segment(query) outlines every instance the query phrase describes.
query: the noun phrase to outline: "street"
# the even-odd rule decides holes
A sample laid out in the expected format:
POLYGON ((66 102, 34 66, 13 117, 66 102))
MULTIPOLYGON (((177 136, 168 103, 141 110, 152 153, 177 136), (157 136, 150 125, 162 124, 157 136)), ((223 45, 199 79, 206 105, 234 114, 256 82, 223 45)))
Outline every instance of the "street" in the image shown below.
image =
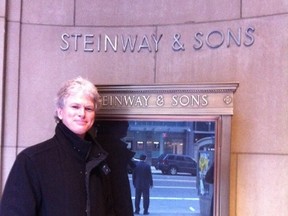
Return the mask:
MULTIPOLYGON (((196 177, 189 174, 179 174, 174 176, 168 175, 163 175, 159 172, 153 170, 153 177, 154 185, 150 192, 150 205, 149 209, 150 215, 155 216, 165 215, 166 216, 182 216, 189 215, 196 216, 200 216, 199 198, 197 194, 196 183, 196 177)), ((130 184, 131 188, 133 205, 134 205, 134 197, 135 192, 131 181, 133 176, 129 175, 130 184)), ((140 209, 143 213, 142 203, 141 199, 140 209)))

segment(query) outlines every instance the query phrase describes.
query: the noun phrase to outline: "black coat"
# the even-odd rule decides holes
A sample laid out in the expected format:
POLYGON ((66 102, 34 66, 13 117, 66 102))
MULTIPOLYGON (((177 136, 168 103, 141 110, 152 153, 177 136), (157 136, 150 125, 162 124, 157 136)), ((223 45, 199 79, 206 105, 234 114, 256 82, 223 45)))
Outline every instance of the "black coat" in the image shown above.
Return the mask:
POLYGON ((136 189, 148 189, 153 186, 153 181, 152 177, 151 166, 144 161, 140 161, 137 165, 133 172, 132 176, 133 180, 133 184, 136 189))
POLYGON ((120 139, 126 136, 129 124, 127 121, 96 121, 95 126, 97 129, 97 140, 108 154, 107 161, 108 164, 111 169, 110 180, 111 178, 111 189, 113 197, 113 202, 114 210, 117 216, 133 216, 133 206, 131 198, 131 193, 127 167, 132 163, 131 159, 136 154, 127 148, 127 144, 120 139))
POLYGON ((119 139, 115 139, 112 135, 110 138, 106 138, 100 137, 97 139, 103 148, 108 152, 107 163, 111 169, 111 173, 110 175, 113 200, 114 209, 117 216, 133 216, 133 206, 131 198, 131 193, 127 167, 135 153, 127 149, 127 145, 119 139))
POLYGON ((0 216, 82 216, 86 215, 91 216, 101 216, 114 215, 110 183, 110 174, 105 173, 105 161, 107 154, 102 148, 89 137, 87 141, 81 139, 73 133, 64 125, 64 124, 59 123, 56 128, 56 132, 54 137, 40 144, 27 148, 18 155, 7 180, 3 194, 0 207, 0 216))

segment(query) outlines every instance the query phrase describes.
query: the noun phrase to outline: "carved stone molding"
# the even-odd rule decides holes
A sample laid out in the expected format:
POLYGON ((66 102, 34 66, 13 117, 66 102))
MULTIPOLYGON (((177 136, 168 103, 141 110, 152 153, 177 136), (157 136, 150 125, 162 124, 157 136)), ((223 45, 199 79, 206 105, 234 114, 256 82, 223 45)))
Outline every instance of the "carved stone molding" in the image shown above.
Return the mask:
POLYGON ((233 115, 233 95, 238 87, 238 83, 215 83, 211 84, 172 85, 166 84, 144 85, 103 85, 97 86, 102 100, 102 106, 98 113, 99 116, 124 115, 130 114, 137 115, 215 115, 233 115))

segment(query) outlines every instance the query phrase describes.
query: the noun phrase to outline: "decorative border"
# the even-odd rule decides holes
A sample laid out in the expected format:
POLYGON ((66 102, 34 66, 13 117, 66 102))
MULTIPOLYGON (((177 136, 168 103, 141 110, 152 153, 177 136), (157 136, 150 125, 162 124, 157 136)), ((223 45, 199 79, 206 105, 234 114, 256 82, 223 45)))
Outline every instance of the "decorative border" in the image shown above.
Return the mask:
POLYGON ((239 85, 238 83, 213 83, 211 84, 200 84, 182 85, 166 84, 144 85, 99 85, 97 87, 102 99, 102 106, 97 115, 100 116, 108 116, 147 115, 233 115, 233 96, 239 85))

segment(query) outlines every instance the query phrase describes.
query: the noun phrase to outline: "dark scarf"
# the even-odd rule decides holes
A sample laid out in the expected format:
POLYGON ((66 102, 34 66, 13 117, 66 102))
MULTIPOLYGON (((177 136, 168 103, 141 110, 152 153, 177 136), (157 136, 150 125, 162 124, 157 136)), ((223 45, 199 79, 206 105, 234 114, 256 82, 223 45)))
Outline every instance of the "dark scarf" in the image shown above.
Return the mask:
POLYGON ((88 173, 85 178, 85 182, 87 194, 87 216, 96 215, 103 216, 114 215, 113 210, 113 201, 111 192, 110 179, 110 169, 107 164, 106 159, 108 154, 92 137, 89 133, 86 133, 85 140, 81 138, 74 133, 61 122, 60 121, 56 127, 56 132, 60 132, 65 136, 68 141, 68 145, 71 145, 73 149, 80 158, 85 161, 86 165, 85 171, 88 173))
POLYGON ((81 138, 70 130, 66 125, 65 126, 61 120, 57 125, 56 128, 56 132, 57 130, 59 131, 65 136, 74 150, 79 154, 81 158, 87 160, 92 147, 92 146, 99 150, 100 151, 102 150, 100 146, 98 146, 91 136, 87 133, 86 132, 85 139, 83 139, 81 138))

